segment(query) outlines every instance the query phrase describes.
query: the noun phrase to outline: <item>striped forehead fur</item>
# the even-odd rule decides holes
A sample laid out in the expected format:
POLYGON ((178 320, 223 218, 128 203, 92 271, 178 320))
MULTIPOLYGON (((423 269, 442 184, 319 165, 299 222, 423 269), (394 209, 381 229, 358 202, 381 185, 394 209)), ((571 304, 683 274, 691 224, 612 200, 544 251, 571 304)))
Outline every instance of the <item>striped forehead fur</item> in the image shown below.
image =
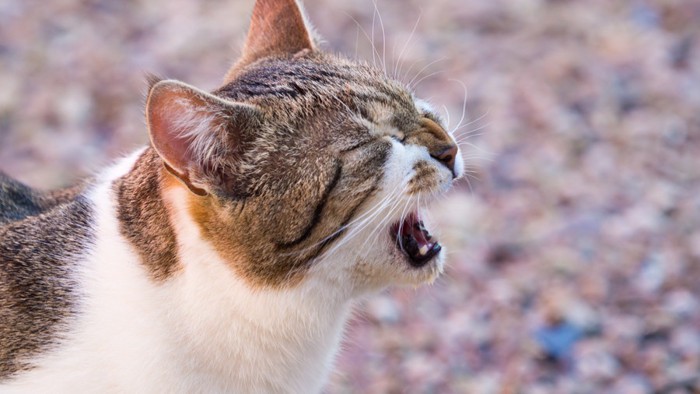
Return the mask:
POLYGON ((366 99, 373 101, 379 100, 384 102, 393 101, 409 106, 413 105, 412 99, 408 93, 399 83, 386 78, 380 71, 366 64, 352 62, 339 56, 313 52, 308 52, 292 57, 282 57, 267 59, 254 63, 243 69, 236 79, 214 92, 214 94, 237 101, 245 101, 255 103, 268 103, 284 101, 281 108, 283 115, 298 115, 300 110, 308 109, 309 104, 335 106, 341 105, 337 100, 338 96, 354 99, 352 104, 360 104, 366 99))

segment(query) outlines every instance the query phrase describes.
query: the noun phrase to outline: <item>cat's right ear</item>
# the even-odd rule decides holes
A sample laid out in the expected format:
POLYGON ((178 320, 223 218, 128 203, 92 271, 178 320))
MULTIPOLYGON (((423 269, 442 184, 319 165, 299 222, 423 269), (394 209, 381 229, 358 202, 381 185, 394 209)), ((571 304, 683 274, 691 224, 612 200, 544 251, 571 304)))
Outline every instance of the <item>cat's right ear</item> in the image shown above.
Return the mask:
POLYGON ((224 84, 230 83, 245 66, 260 59, 272 56, 287 55, 293 55, 303 51, 312 51, 316 49, 315 35, 313 29, 305 16, 303 8, 298 0, 256 0, 253 10, 249 29, 243 49, 241 58, 229 69, 224 80, 224 84))
POLYGON ((258 110, 250 105, 226 101, 184 83, 173 80, 165 80, 156 83, 150 88, 146 106, 146 118, 152 146, 163 160, 165 167, 194 193, 201 196, 209 194, 220 185, 225 174, 231 171, 242 154, 241 145, 247 130, 257 126, 259 117, 258 110))

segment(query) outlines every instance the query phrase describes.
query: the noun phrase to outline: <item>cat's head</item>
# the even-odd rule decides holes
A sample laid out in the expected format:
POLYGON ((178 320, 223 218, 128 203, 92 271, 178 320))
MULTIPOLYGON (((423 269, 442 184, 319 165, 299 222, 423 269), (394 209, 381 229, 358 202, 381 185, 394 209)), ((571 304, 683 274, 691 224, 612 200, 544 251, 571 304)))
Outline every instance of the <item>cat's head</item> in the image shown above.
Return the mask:
POLYGON ((379 288, 391 284, 418 284, 435 278, 442 269, 444 254, 439 243, 423 227, 419 208, 446 191, 464 171, 459 149, 436 113, 415 97, 404 85, 385 76, 381 70, 320 51, 299 5, 293 0, 257 0, 241 59, 228 72, 223 86, 210 94, 175 80, 157 81, 150 89, 146 113, 152 143, 168 170, 190 189, 188 210, 203 235, 237 274, 254 286, 290 287, 312 277, 355 289, 379 288))

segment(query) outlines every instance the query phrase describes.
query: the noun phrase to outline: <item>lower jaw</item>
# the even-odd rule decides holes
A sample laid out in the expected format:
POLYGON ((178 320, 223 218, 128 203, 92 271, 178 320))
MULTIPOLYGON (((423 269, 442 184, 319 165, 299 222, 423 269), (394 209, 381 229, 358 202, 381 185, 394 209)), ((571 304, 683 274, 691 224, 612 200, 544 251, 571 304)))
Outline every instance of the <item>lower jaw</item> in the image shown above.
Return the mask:
POLYGON ((400 263, 405 264, 406 269, 402 270, 406 276, 399 281, 398 285, 412 286, 417 287, 426 284, 432 284, 444 271, 444 259, 442 255, 437 255, 420 266, 416 266, 407 261, 408 259, 403 256, 403 261, 400 263))

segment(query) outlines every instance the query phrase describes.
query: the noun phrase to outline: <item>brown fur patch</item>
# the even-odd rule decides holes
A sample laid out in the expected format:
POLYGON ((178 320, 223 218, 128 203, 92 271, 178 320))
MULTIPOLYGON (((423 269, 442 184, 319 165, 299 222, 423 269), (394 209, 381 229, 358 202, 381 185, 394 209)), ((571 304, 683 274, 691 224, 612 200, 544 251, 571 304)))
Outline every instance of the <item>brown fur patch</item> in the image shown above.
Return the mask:
POLYGON ((175 273, 180 267, 177 254, 177 242, 167 209, 162 197, 163 185, 167 181, 162 161, 152 148, 148 148, 136 162, 132 170, 114 183, 117 202, 117 215, 122 235, 127 238, 138 253, 145 267, 153 279, 161 281, 165 280, 175 273))
POLYGON ((418 194, 429 190, 437 185, 436 177, 437 171, 435 167, 426 161, 419 161, 414 166, 414 175, 409 182, 409 188, 407 192, 409 194, 418 194))

